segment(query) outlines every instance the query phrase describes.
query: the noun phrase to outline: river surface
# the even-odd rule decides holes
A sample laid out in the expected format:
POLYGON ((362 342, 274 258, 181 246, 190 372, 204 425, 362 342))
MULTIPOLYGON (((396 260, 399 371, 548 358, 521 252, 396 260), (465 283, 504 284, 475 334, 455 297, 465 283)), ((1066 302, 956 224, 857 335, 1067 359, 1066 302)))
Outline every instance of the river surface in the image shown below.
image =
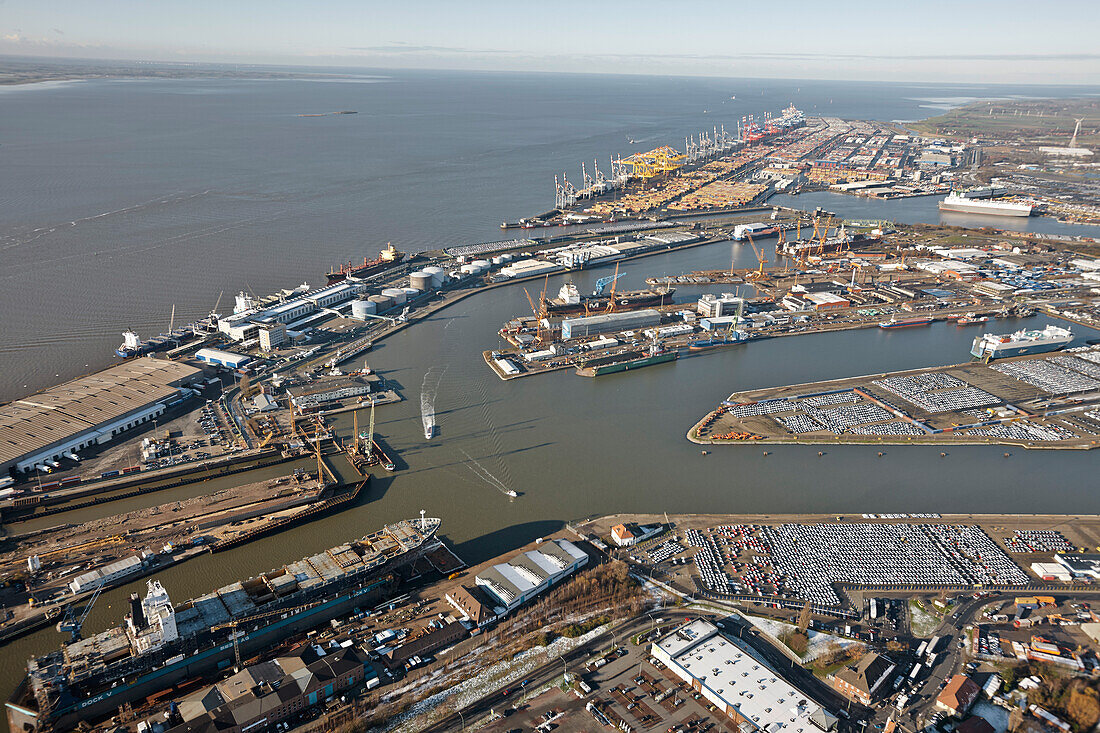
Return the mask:
MULTIPOLYGON (((10 93, 0 97, 0 156, 21 175, 0 177, 5 213, 0 250, 1 377, 10 396, 100 364, 124 327, 157 328, 177 302, 177 317, 203 315, 218 297, 247 286, 259 293, 318 277, 328 263, 373 252, 388 239, 409 250, 498 238, 497 222, 550 208, 553 172, 611 152, 628 152, 627 135, 655 147, 710 123, 795 102, 811 113, 882 119, 920 118, 922 99, 951 95, 932 87, 757 81, 615 79, 588 77, 402 74, 383 81, 311 82, 91 82, 10 93), (356 108, 358 115, 301 119, 297 114, 356 108)), ((819 457, 817 447, 731 446, 704 454, 683 436, 695 421, 733 391, 966 361, 975 331, 944 324, 899 331, 870 330, 777 338, 695 356, 636 372, 588 380, 567 371, 503 382, 485 366, 480 352, 501 342, 496 332, 505 320, 529 310, 523 288, 514 285, 471 297, 382 342, 363 359, 397 384, 407 400, 378 408, 378 432, 397 454, 400 471, 381 475, 358 505, 323 520, 158 574, 178 602, 426 511, 443 519, 442 533, 468 562, 478 562, 558 529, 565 520, 612 512, 1097 512, 1096 453, 1013 450, 1010 459, 997 447, 910 448, 835 447, 819 457), (436 390, 437 437, 424 441, 419 411, 422 386, 436 390), (521 493, 511 500, 501 486, 521 493)), ((644 277, 755 262, 748 245, 718 243, 625 263, 620 287, 641 287, 644 277)), ((846 216, 938 222, 932 199, 901 201, 892 213, 864 213, 865 200, 827 195, 817 204, 810 194, 796 197, 799 206, 823 205, 846 216)), ((0 689, 14 686, 25 658, 57 647, 62 636, 50 628, 1 648, 0 689)), ((102 594, 85 628, 94 633, 120 621, 128 593, 145 588, 143 581, 102 594)), ((582 291, 610 267, 575 274, 582 291)), ((676 299, 692 303, 703 290, 681 287, 676 299)), ((565 281, 561 275, 547 279, 551 294, 565 281)), ((160 503, 153 496, 124 508, 160 503)), ((1099 334, 1075 327, 1080 339, 1099 334)), ((350 416, 336 421, 349 434, 350 416)))

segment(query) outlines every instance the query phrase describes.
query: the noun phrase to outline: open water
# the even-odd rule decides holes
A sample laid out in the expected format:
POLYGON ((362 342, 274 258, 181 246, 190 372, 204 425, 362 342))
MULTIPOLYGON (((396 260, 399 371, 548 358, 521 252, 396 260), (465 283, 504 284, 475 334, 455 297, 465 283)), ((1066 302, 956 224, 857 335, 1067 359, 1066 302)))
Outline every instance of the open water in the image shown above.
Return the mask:
MULTIPOLYGON (((390 240, 406 251, 500 238, 499 222, 551 208, 554 172, 579 176, 580 161, 681 141, 688 133, 793 102, 811 114, 891 120, 923 118, 938 97, 1070 94, 1057 88, 1018 89, 809 82, 404 72, 334 81, 99 81, 0 91, 0 374, 0 395, 9 399, 105 363, 125 327, 151 334, 165 329, 173 302, 179 319, 198 318, 242 288, 264 293, 306 280, 316 285, 329 264, 373 253, 390 240), (299 115, 357 109, 358 115, 303 117, 299 115)), ((769 447, 729 447, 704 455, 683 437, 690 425, 731 391, 964 361, 975 331, 944 324, 892 332, 874 330, 772 339, 626 374, 590 380, 565 372, 502 383, 483 364, 480 352, 497 344, 500 324, 527 309, 523 289, 511 286, 471 298, 381 343, 365 360, 399 385, 407 401, 379 409, 378 431, 400 458, 398 473, 380 478, 359 505, 323 520, 160 574, 173 599, 182 600, 328 547, 424 509, 444 520, 442 533, 473 563, 558 529, 564 520, 611 512, 1097 512, 1095 453, 1035 452, 990 447, 952 448, 944 459, 935 448, 863 448, 769 447), (437 437, 426 443, 420 426, 419 389, 429 370, 437 384, 437 437), (496 482, 522 494, 509 500, 496 482)), ((754 261, 743 245, 721 243, 624 264, 622 287, 640 287, 647 276, 754 261)), ((23 659, 57 646, 62 638, 51 628, 0 649, 0 690, 15 685, 23 659)), ((829 196, 827 208, 852 216, 938 222, 932 200, 912 200, 882 214, 865 211, 863 200, 829 196)), ((120 621, 126 595, 145 581, 103 594, 87 624, 92 633, 120 621)), ((577 285, 586 290, 606 268, 578 274, 577 285)), ((682 288, 677 299, 692 300, 702 291, 682 288)), ((800 206, 827 205, 803 195, 800 206)), ((549 278, 551 293, 564 280, 549 278)))

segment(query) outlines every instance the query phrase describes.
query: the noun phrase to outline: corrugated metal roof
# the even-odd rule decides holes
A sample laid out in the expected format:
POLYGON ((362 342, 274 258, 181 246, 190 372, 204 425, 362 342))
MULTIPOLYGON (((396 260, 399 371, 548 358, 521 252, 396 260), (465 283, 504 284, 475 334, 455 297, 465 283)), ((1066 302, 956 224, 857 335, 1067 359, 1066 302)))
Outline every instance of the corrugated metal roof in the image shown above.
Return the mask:
POLYGON ((201 375, 201 370, 182 363, 147 357, 127 361, 97 373, 76 379, 0 407, 0 462, 7 463, 39 452, 53 445, 66 442, 83 433, 174 396, 179 386, 201 375))

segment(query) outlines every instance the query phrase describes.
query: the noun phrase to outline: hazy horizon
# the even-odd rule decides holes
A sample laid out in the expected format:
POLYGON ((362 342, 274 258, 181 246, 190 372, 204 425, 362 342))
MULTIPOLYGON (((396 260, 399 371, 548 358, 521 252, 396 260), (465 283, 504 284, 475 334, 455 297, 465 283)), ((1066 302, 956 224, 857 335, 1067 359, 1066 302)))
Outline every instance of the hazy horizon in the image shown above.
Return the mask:
POLYGON ((1014 0, 992 3, 924 2, 918 7, 856 1, 839 8, 805 0, 791 0, 779 9, 704 1, 673 8, 653 0, 589 5, 565 0, 549 6, 517 4, 494 0, 472 5, 427 1, 411 6, 337 0, 318 6, 300 3, 141 2, 137 0, 105 0, 91 5, 74 0, 6 0, 0 24, 0 56, 140 62, 250 64, 282 66, 622 74, 639 75, 980 84, 1100 84, 1100 53, 1095 52, 1096 12, 1092 4, 1070 0, 1047 6, 1037 15, 1032 4, 1014 0))

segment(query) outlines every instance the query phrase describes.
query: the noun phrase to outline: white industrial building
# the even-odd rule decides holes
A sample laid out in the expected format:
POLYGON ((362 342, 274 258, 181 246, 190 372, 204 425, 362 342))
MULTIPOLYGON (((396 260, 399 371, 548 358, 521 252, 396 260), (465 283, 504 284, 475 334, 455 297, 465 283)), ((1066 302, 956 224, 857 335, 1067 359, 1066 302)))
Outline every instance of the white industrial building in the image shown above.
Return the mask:
POLYGON ((77 594, 94 589, 101 584, 111 585, 141 570, 142 564, 142 559, 136 555, 115 562, 82 574, 70 581, 69 588, 73 594, 77 594))
POLYGON ((198 350, 195 354, 195 358, 200 361, 232 369, 238 369, 252 360, 249 356, 214 348, 207 347, 198 350))
POLYGON ((504 279, 528 277, 529 276, 557 271, 562 269, 561 264, 532 259, 525 259, 504 267, 499 271, 498 276, 504 279))
POLYGON ((255 307, 251 300, 238 296, 239 306, 245 309, 235 311, 233 315, 220 318, 218 326, 220 332, 224 333, 235 341, 242 341, 257 337, 261 328, 274 323, 291 324, 320 311, 321 309, 338 305, 352 299, 368 289, 364 283, 350 282, 343 282, 307 292, 292 300, 281 302, 266 308, 255 307))
POLYGON ((697 310, 699 317, 714 318, 738 314, 742 312, 744 304, 744 299, 729 293, 724 293, 719 296, 712 294, 704 294, 697 303, 697 310))
POLYGON ((794 733, 812 733, 835 730, 837 719, 785 680, 754 650, 742 641, 726 635, 710 622, 700 619, 685 625, 652 645, 651 655, 684 681, 730 719, 743 733, 783 731, 794 733))
POLYGON ((1064 567, 1073 578, 1082 578, 1095 581, 1100 579, 1100 555, 1075 555, 1055 554, 1054 558, 1056 562, 1064 567))
POLYGON ((557 539, 543 543, 535 549, 518 555, 507 562, 494 565, 477 574, 474 582, 500 603, 495 615, 503 615, 543 592, 588 563, 589 557, 569 540, 557 539))

